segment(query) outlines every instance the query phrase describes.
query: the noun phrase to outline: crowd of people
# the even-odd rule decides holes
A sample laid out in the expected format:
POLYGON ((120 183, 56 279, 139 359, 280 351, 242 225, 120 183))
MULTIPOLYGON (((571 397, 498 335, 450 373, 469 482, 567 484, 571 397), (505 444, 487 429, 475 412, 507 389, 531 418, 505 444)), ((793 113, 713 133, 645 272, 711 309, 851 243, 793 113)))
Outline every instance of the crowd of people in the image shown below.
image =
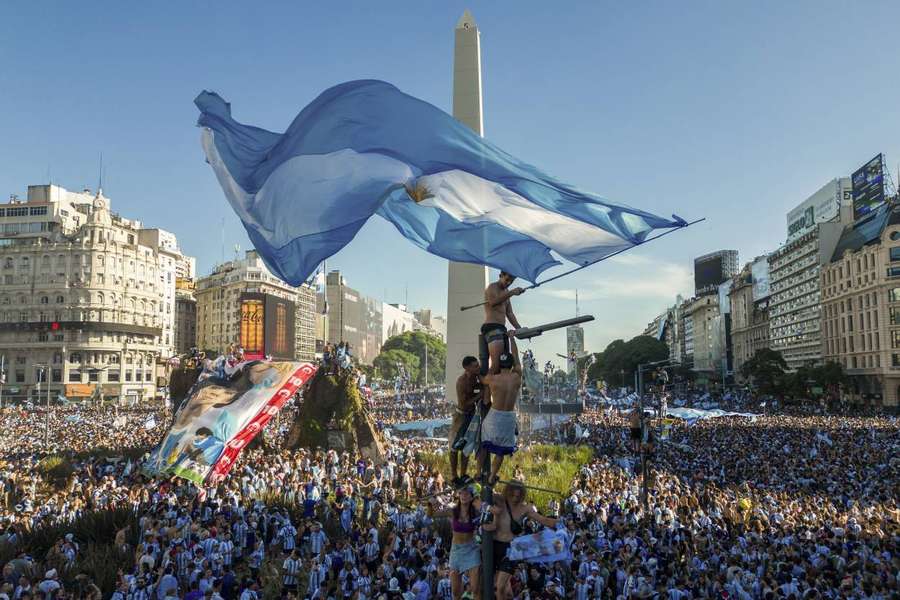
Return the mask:
MULTIPOLYGON (((115 589, 101 590, 83 578, 76 584, 84 550, 75 535, 64 535, 42 555, 14 551, 1 568, 0 597, 12 600, 76 597, 227 599, 282 598, 423 600, 479 597, 479 568, 471 566, 482 513, 469 486, 434 500, 427 497, 447 491, 449 474, 439 470, 431 456, 447 449, 445 443, 421 439, 386 438, 383 463, 336 451, 277 450, 293 414, 290 408, 272 427, 268 449, 247 450, 222 484, 200 490, 180 480, 154 481, 143 476, 138 459, 90 455, 91 448, 141 448, 156 444, 171 419, 164 411, 60 408, 49 413, 6 408, 0 415, 4 435, 0 437, 0 543, 14 548, 44 526, 65 527, 89 512, 123 508, 134 511, 139 536, 110 540, 134 557, 120 574, 115 589), (72 473, 62 485, 37 467, 49 454, 68 454, 72 473)), ((513 563, 507 567, 511 597, 519 599, 738 598, 742 600, 896 597, 900 567, 900 512, 897 505, 900 459, 897 421, 892 418, 770 414, 753 418, 729 417, 674 424, 667 441, 656 445, 649 462, 646 504, 641 496, 643 479, 631 446, 628 417, 599 409, 534 435, 536 442, 568 432, 570 442, 592 445, 596 457, 577 474, 558 505, 549 505, 545 523, 570 530, 572 559, 548 563, 513 563)), ((396 421, 393 403, 384 401, 371 407, 375 419, 396 421)))

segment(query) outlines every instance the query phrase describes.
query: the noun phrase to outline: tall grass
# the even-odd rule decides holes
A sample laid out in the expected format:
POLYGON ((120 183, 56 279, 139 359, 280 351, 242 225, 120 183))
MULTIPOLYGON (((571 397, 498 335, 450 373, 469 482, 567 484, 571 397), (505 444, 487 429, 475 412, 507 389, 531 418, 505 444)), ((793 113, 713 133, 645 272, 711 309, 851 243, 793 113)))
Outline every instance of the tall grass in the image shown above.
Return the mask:
MULTIPOLYGON (((525 484, 544 488, 560 492, 556 494, 528 489, 528 497, 541 511, 546 510, 548 504, 553 497, 558 500, 567 495, 572 487, 573 481, 581 467, 593 458, 593 450, 586 446, 564 446, 543 444, 528 447, 517 452, 505 460, 500 473, 502 480, 512 480, 517 468, 522 470, 525 484)), ((449 472, 449 459, 447 454, 421 453, 420 458, 424 464, 443 473, 449 472)), ((473 468, 470 464, 469 474, 473 476, 473 468)))

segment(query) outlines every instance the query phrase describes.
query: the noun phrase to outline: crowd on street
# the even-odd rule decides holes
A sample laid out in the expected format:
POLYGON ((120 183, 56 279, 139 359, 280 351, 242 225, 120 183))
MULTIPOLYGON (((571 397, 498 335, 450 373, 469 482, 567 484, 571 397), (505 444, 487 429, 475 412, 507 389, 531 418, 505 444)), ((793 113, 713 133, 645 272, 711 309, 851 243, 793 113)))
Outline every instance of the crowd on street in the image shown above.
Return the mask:
MULTIPOLYGON (((109 540, 134 556, 113 590, 100 590, 83 580, 76 595, 71 583, 85 550, 74 535, 63 535, 44 556, 17 552, 1 567, 0 599, 72 598, 253 600, 262 598, 448 600, 454 597, 450 568, 450 522, 430 514, 425 497, 445 489, 448 477, 428 457, 445 449, 440 441, 411 438, 386 440, 386 459, 378 464, 351 454, 319 450, 245 450, 230 476, 217 486, 200 490, 178 479, 157 482, 142 475, 139 459, 92 455, 91 448, 143 448, 159 440, 169 422, 164 411, 54 408, 48 421, 42 410, 5 409, 0 416, 4 434, 0 439, 0 543, 12 548, 43 526, 65 527, 88 512, 124 508, 134 511, 138 537, 109 540), (37 467, 50 454, 70 456, 72 474, 60 485, 37 467)), ((728 417, 673 424, 667 438, 644 451, 649 465, 645 503, 639 458, 629 443, 629 416, 600 409, 534 435, 535 441, 567 431, 570 442, 592 445, 596 455, 573 479, 558 506, 551 506, 572 536, 572 561, 513 564, 510 588, 515 599, 643 599, 734 598, 742 600, 829 598, 896 599, 900 569, 900 493, 900 434, 893 418, 770 414, 753 418, 728 417)), ((375 400, 372 417, 389 423, 403 418, 391 402, 375 400)), ((274 424, 269 446, 276 448, 293 415, 290 408, 274 424)), ((478 589, 468 589, 465 597, 478 597, 478 589)))

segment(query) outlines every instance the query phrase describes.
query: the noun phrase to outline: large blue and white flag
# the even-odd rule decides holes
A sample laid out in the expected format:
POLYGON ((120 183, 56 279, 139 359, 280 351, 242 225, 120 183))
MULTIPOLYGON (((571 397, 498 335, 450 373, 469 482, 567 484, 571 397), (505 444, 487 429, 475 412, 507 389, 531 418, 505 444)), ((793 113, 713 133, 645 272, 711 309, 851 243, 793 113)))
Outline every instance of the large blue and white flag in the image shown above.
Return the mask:
POLYGON ((667 219, 611 202, 558 181, 496 147, 441 110, 382 81, 366 80, 343 83, 326 91, 300 112, 286 132, 279 134, 239 123, 231 117, 230 105, 215 93, 203 92, 196 98, 204 150, 228 199, 270 270, 294 286, 306 281, 320 262, 345 246, 375 212, 390 221, 409 240, 429 252, 452 260, 489 265, 534 282, 546 268, 560 264, 552 253, 583 266, 641 242, 654 230, 685 226, 680 218, 667 219))

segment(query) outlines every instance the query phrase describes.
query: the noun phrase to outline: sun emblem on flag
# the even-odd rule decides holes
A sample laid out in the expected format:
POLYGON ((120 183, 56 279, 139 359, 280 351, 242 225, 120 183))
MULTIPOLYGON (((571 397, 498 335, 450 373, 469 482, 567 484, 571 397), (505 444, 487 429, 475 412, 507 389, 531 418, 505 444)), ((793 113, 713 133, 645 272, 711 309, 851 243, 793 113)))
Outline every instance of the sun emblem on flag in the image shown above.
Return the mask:
POLYGON ((426 185, 419 180, 415 180, 407 183, 404 186, 408 195, 414 202, 418 203, 435 196, 429 190, 426 185))

